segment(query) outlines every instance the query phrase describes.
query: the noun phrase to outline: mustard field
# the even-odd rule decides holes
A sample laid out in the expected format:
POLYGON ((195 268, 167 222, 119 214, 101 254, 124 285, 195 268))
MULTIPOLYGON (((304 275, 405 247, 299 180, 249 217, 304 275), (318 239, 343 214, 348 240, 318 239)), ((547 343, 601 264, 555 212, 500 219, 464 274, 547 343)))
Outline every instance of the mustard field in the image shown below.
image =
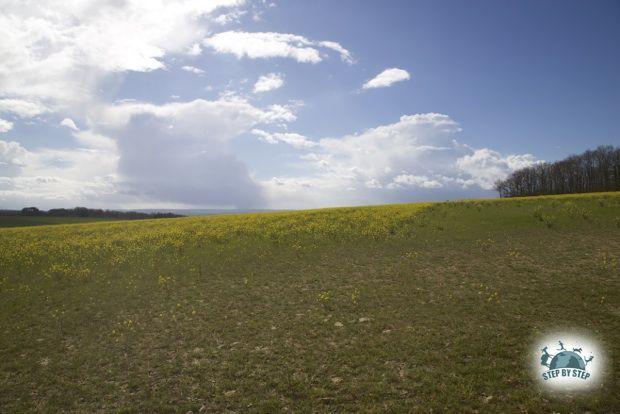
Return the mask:
POLYGON ((0 228, 0 412, 281 412, 430 412, 620 412, 617 377, 620 346, 620 193, 410 204, 153 220, 0 228), (583 328, 597 337, 612 358, 602 386, 586 394, 554 395, 542 390, 530 373, 532 339, 549 328, 583 328))

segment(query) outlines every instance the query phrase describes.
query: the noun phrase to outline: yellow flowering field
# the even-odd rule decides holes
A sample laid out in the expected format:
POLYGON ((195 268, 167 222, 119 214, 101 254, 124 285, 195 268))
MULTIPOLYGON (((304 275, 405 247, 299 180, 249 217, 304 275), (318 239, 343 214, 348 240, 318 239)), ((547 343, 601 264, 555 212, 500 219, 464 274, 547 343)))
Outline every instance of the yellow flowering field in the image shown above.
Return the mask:
POLYGON ((538 388, 525 361, 533 336, 556 324, 573 325, 595 332, 613 356, 620 352, 619 306, 620 198, 617 192, 586 195, 410 204, 136 221, 123 221, 0 229, 0 412, 247 412, 456 411, 465 412, 614 411, 619 405, 612 374, 620 368, 615 357, 607 381, 590 395, 555 397, 538 388))

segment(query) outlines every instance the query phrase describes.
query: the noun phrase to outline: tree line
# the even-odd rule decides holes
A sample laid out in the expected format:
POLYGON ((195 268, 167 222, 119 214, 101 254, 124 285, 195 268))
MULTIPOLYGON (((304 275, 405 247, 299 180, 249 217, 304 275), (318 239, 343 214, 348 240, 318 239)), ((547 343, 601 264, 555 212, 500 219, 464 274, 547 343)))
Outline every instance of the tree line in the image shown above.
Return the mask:
POLYGON ((41 210, 36 207, 26 207, 20 210, 1 210, 0 215, 42 216, 55 217, 80 217, 118 219, 142 219, 165 218, 169 218, 184 217, 181 215, 170 213, 147 213, 132 211, 122 211, 95 209, 91 209, 84 207, 77 207, 69 209, 61 208, 51 209, 47 211, 41 210))
POLYGON ((613 191, 620 191, 620 149, 612 146, 600 146, 594 150, 590 150, 578 155, 572 155, 565 159, 551 163, 540 163, 515 171, 503 180, 498 180, 495 184, 495 190, 499 192, 500 197, 509 197, 556 194, 613 191))

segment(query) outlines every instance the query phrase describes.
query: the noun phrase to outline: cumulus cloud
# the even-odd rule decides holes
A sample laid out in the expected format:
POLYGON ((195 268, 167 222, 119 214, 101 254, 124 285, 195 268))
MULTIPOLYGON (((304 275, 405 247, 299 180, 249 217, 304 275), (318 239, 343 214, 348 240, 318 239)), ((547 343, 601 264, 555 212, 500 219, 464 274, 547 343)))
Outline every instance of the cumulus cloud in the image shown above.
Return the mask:
POLYGON ((186 55, 191 56, 198 56, 202 53, 202 49, 200 44, 198 43, 194 43, 186 49, 186 55))
POLYGON ((197 74, 204 74, 205 72, 204 70, 194 66, 188 65, 184 65, 186 66, 182 66, 182 70, 192 73, 197 74))
POLYGON ((113 173, 116 169, 117 156, 112 152, 86 148, 64 149, 53 149, 45 148, 29 151, 16 142, 0 141, 0 202, 5 205, 11 205, 15 207, 32 204, 47 208, 84 201, 101 203, 103 198, 115 193, 113 173))
POLYGON ((44 113, 49 112, 49 108, 42 104, 37 102, 33 102, 19 99, 0 99, 0 113, 11 113, 19 117, 24 118, 30 118, 44 113))
MULTIPOLYGON (((0 97, 29 102, 33 105, 72 106, 79 109, 79 104, 93 98, 103 77, 109 74, 131 71, 145 72, 165 68, 164 57, 169 54, 184 53, 208 33, 208 23, 205 19, 218 9, 240 6, 244 0, 220 0, 204 1, 186 0, 175 2, 143 1, 91 0, 76 2, 36 1, 19 1, 3 0, 0 5, 0 36, 3 40, 0 50, 0 97)), ((32 114, 37 111, 32 108, 20 112, 32 114)))
POLYGON ((402 116, 399 122, 370 129, 360 134, 350 135, 340 138, 327 138, 320 140, 320 146, 330 158, 329 164, 339 168, 354 169, 364 175, 384 181, 384 177, 391 177, 402 173, 411 174, 415 171, 424 174, 429 170, 434 170, 438 173, 453 171, 451 164, 455 153, 466 153, 466 148, 454 142, 454 134, 461 130, 458 124, 446 115, 433 113, 402 116))
MULTIPOLYGON (((318 63, 331 54, 353 64, 352 54, 337 42, 312 40, 294 34, 231 32, 211 34, 215 25, 233 23, 243 15, 244 0, 183 0, 172 2, 125 0, 90 0, 71 2, 0 0, 0 38, 0 111, 28 122, 58 122, 70 131, 73 138, 72 147, 27 149, 14 141, 2 141, 0 164, 0 202, 18 205, 54 200, 75 203, 87 202, 108 207, 138 203, 154 205, 159 202, 181 205, 258 206, 264 203, 265 189, 232 150, 231 140, 260 126, 276 125, 280 128, 295 120, 294 104, 274 104, 259 108, 246 100, 229 94, 213 101, 201 100, 156 104, 136 101, 104 102, 108 92, 122 84, 128 72, 153 72, 179 62, 182 69, 199 75, 203 69, 185 63, 184 58, 200 55, 205 47, 224 53, 253 58, 287 57, 302 62, 318 63)), ((297 133, 264 133, 262 139, 306 150, 318 147, 316 143, 297 133)), ((283 76, 270 74, 256 84, 256 91, 261 92, 282 86, 283 76)))
POLYGON ((17 142, 0 140, 0 176, 10 177, 20 172, 24 164, 24 159, 28 152, 17 142))
POLYGON ((0 177, 0 202, 4 205, 12 206, 18 208, 27 205, 33 205, 43 208, 50 208, 72 206, 83 204, 93 207, 109 208, 116 206, 120 208, 126 204, 115 204, 115 195, 114 176, 102 177, 91 181, 66 179, 58 176, 22 176, 18 177, 0 177))
POLYGON ((220 53, 232 54, 239 58, 247 57, 251 59, 280 57, 285 58, 291 58, 299 62, 308 63, 317 63, 322 61, 324 57, 321 53, 320 48, 327 49, 338 52, 342 60, 351 63, 352 61, 351 53, 336 42, 328 41, 313 41, 299 35, 270 32, 254 32, 229 31, 216 34, 204 40, 203 44, 220 53))
POLYGON ((476 184, 485 189, 492 189, 495 181, 499 179, 503 179, 511 172, 534 164, 539 161, 532 154, 514 155, 502 156, 499 152, 485 148, 474 151, 472 154, 464 156, 456 160, 456 166, 462 171, 470 175, 476 184))
MULTIPOLYGON (((440 188, 444 185, 437 180, 431 179, 424 175, 419 176, 408 174, 400 174, 393 178, 391 182, 386 187, 390 189, 409 187, 434 188, 440 188)), ((374 179, 375 186, 379 186, 378 182, 374 179)))
POLYGON ((364 89, 370 89, 377 88, 388 87, 397 82, 408 80, 410 79, 410 74, 405 70, 397 68, 390 68, 383 71, 372 79, 366 82, 362 87, 364 89))
POLYGON ((118 184, 120 191, 143 200, 160 201, 190 205, 229 207, 256 207, 264 204, 263 189, 253 178, 244 163, 231 150, 229 144, 232 139, 250 130, 257 125, 294 121, 295 116, 291 108, 279 105, 257 108, 242 98, 231 96, 216 101, 196 100, 188 102, 177 102, 160 105, 131 101, 108 107, 98 116, 99 122, 95 127, 106 135, 114 137, 118 150, 118 184))
POLYGON ((247 14, 247 10, 234 10, 227 13, 220 14, 220 15, 214 18, 215 23, 221 25, 225 25, 233 23, 239 23, 241 17, 247 14))
POLYGON ((13 123, 11 122, 0 118, 0 133, 4 133, 10 131, 13 127, 13 123))
POLYGON ((252 134, 256 135, 263 141, 272 144, 276 144, 280 142, 285 143, 295 148, 300 149, 308 149, 319 145, 315 142, 310 140, 304 136, 300 134, 294 133, 270 133, 263 130, 257 129, 252 129, 252 134))
POLYGON ((230 207, 238 208, 259 206, 263 204, 261 187, 252 179, 244 163, 222 145, 220 141, 229 138, 228 131, 234 131, 238 125, 226 125, 231 119, 212 123, 218 131, 213 135, 199 134, 191 128, 181 127, 181 132, 175 129, 176 123, 183 123, 184 114, 180 113, 171 119, 155 112, 133 115, 127 125, 118 135, 119 156, 119 189, 143 200, 181 203, 187 205, 230 207), (175 122, 172 129, 170 121, 175 122))
POLYGON ((91 130, 86 130, 82 131, 76 131, 73 136, 80 147, 87 148, 104 150, 114 154, 118 153, 117 152, 117 148, 116 141, 109 137, 95 132, 91 130))
POLYGON ((278 89, 284 85, 283 75, 275 73, 268 73, 270 74, 260 76, 255 84, 253 89, 254 93, 260 93, 278 89))
POLYGON ((263 187, 255 180, 243 161, 236 156, 229 145, 233 138, 249 131, 256 126, 290 122, 296 118, 292 107, 276 104, 261 109, 241 98, 232 96, 214 101, 198 100, 157 105, 136 101, 126 101, 100 107, 98 112, 94 113, 90 128, 72 132, 77 148, 65 149, 40 148, 29 152, 15 142, 2 142, 0 200, 17 205, 38 200, 41 206, 60 201, 83 202, 92 205, 152 205, 242 207, 254 207, 264 205, 263 187))
MULTIPOLYGON (((204 48, 246 59, 290 58, 298 62, 319 63, 330 55, 352 65, 354 56, 338 42, 314 40, 288 33, 229 31, 213 34, 215 25, 233 23, 243 15, 243 0, 180 1, 94 0, 71 2, 0 0, 0 115, 15 122, 59 122, 72 134, 72 148, 29 148, 14 141, 0 140, 0 202, 4 205, 36 204, 44 208, 67 203, 111 207, 160 205, 242 207, 268 206, 283 208, 400 201, 454 196, 464 189, 488 193, 493 181, 520 167, 538 161, 531 155, 506 155, 487 148, 474 149, 455 140, 460 129, 457 123, 446 115, 432 113, 402 116, 397 122, 349 135, 315 140, 288 130, 288 124, 296 120, 295 103, 259 106, 230 92, 217 99, 157 104, 128 100, 113 103, 105 102, 108 93, 122 83, 127 72, 152 72, 173 65, 191 73, 202 74, 202 69, 185 63, 186 58, 200 55, 204 48), (280 176, 259 179, 235 153, 234 139, 250 132, 266 143, 293 148, 300 159, 280 176), (288 132, 267 132, 277 128, 288 132)), ((404 69, 390 68, 365 84, 364 89, 383 87, 410 78, 404 69)), ((253 88, 257 94, 283 86, 284 76, 271 72, 258 80, 253 88)), ((11 122, 0 120, 0 131, 10 129, 11 122)))
MULTIPOLYGON (((270 200, 278 206, 289 208, 308 206, 360 204, 450 198, 461 196, 491 195, 492 183, 499 178, 503 178, 512 171, 538 161, 531 155, 504 155, 488 149, 474 149, 457 141, 456 136, 461 130, 458 124, 447 115, 434 113, 403 115, 398 122, 369 129, 361 133, 335 138, 325 138, 308 147, 297 147, 309 151, 300 157, 298 168, 302 172, 295 176, 282 176, 263 181, 270 200)), ((281 141, 269 134, 265 134, 266 140, 281 141)))
POLYGON ((62 126, 70 129, 74 131, 79 131, 79 128, 78 128, 73 120, 69 118, 65 118, 60 122, 60 126, 62 126))
POLYGON ((187 102, 174 102, 158 105, 137 101, 125 101, 118 104, 105 107, 97 116, 97 123, 98 127, 118 130, 126 127, 134 116, 146 114, 152 114, 159 118, 169 120, 169 129, 173 129, 177 132, 203 136, 223 142, 242 133, 247 131, 254 125, 261 123, 290 122, 296 119, 292 106, 272 105, 264 109, 254 106, 245 99, 233 95, 224 97, 214 101, 199 99, 187 102))

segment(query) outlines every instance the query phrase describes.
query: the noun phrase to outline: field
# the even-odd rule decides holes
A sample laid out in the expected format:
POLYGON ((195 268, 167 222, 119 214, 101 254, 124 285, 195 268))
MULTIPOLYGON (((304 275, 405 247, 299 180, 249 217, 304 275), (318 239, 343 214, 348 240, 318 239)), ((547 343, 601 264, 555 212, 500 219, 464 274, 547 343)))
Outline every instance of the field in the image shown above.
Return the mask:
POLYGON ((0 215, 0 228, 7 227, 14 227, 35 226, 42 225, 65 224, 75 224, 107 220, 102 218, 76 217, 58 217, 36 216, 22 216, 18 215, 12 216, 6 215, 0 215))
POLYGON ((620 363, 620 193, 452 202, 286 212, 0 229, 0 412, 277 412, 286 410, 296 412, 620 412, 619 371, 620 363), (551 394, 539 388, 530 371, 533 339, 541 333, 566 327, 580 327, 597 336, 611 359, 606 380, 600 388, 584 394, 551 394))

